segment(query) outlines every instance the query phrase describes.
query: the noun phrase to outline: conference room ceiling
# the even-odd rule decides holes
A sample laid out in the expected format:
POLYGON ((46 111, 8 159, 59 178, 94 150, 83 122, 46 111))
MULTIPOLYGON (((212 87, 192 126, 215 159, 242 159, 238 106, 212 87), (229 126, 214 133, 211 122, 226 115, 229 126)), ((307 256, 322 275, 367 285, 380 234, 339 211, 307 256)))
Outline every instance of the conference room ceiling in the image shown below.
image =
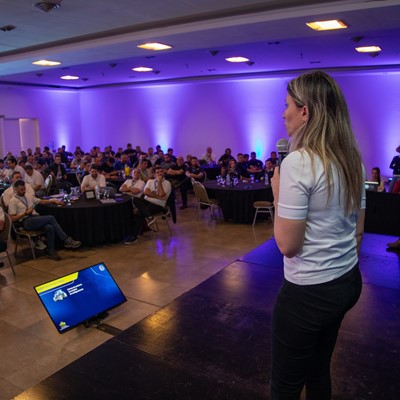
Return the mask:
POLYGON ((400 71, 400 1, 388 0, 329 1, 275 0, 264 1, 236 0, 61 0, 61 8, 45 13, 32 4, 38 0, 0 0, 0 83, 79 88, 185 79, 197 79, 205 77, 275 75, 284 72, 314 69, 335 70, 359 70, 400 71), (307 27, 305 22, 340 19, 348 25, 347 29, 318 32, 307 27), (159 42, 171 45, 171 49, 157 52, 141 49, 136 46, 146 42, 159 42), (382 51, 373 55, 356 53, 355 46, 378 45, 382 51), (40 67, 31 63, 42 59, 59 61, 62 65, 55 67, 40 67), (249 63, 228 63, 224 58, 240 55, 249 59, 249 63), (132 67, 153 67, 153 72, 133 72, 132 67), (78 80, 66 81, 59 78, 64 75, 79 76, 78 80))

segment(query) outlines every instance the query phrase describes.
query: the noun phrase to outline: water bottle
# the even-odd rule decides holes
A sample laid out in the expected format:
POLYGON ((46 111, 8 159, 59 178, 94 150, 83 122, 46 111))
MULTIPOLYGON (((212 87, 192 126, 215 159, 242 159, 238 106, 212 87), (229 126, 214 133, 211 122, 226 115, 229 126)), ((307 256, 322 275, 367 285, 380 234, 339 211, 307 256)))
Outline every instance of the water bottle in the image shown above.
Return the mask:
POLYGON ((95 196, 97 200, 100 200, 100 190, 99 186, 96 186, 95 189, 95 196))
POLYGON ((265 185, 267 185, 268 187, 269 183, 269 177, 267 172, 265 172, 264 181, 265 181, 265 185))
POLYGON ((231 180, 229 172, 226 177, 226 185, 229 186, 230 186, 231 180))

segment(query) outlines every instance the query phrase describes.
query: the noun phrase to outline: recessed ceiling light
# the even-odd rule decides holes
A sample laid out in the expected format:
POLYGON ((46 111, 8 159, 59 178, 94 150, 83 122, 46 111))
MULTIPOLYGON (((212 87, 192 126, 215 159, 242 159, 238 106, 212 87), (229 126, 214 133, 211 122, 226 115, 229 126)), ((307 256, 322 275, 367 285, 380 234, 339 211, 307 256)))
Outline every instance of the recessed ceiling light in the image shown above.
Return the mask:
POLYGON ((362 47, 357 47, 355 48, 357 52, 365 53, 380 52, 381 50, 382 49, 378 46, 364 46, 362 47))
POLYGON ((248 62, 251 61, 247 58, 243 57, 238 56, 240 57, 230 57, 225 59, 226 61, 236 63, 244 62, 248 62))
POLYGON ((59 78, 62 78, 60 79, 69 80, 77 80, 80 78, 77 76, 66 75, 59 78))
POLYGON ((154 42, 156 43, 147 43, 140 45, 136 46, 139 48, 156 51, 162 50, 166 50, 172 48, 172 46, 160 43, 154 42))
POLYGON ((60 62, 47 60, 41 60, 31 63, 35 65, 46 66, 56 66, 61 64, 60 62))
POLYGON ((320 31, 325 30, 329 30, 342 29, 347 28, 347 26, 343 21, 337 20, 330 20, 326 21, 316 21, 307 23, 305 24, 314 30, 320 31))
POLYGON ((138 72, 148 72, 153 71, 153 68, 145 67, 136 67, 132 69, 133 71, 138 72))

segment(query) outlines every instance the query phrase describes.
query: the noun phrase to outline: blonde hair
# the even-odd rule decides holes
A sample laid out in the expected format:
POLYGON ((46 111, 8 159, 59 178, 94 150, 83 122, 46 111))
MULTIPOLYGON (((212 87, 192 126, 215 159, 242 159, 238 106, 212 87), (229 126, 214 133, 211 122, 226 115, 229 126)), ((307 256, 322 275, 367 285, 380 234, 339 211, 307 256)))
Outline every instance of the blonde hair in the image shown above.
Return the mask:
POLYGON ((356 211, 360 206, 363 177, 361 155, 351 127, 350 117, 346 103, 342 92, 334 79, 322 71, 317 71, 301 75, 290 82, 287 88, 288 93, 299 108, 305 106, 308 110, 308 119, 305 124, 292 135, 290 147, 290 151, 301 150, 307 151, 314 165, 314 154, 322 160, 324 171, 327 181, 328 199, 332 193, 331 185, 332 179, 332 164, 337 168, 339 179, 339 188, 344 188, 344 209, 346 214, 356 211))

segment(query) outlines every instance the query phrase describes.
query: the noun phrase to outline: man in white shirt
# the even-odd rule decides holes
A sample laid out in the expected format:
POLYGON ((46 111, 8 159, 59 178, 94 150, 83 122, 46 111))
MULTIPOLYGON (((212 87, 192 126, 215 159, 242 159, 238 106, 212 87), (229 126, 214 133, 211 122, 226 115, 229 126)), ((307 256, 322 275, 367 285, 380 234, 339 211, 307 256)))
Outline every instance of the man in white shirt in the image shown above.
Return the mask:
POLYGON ((100 174, 99 175, 98 167, 94 165, 92 165, 90 169, 90 174, 85 176, 84 177, 82 181, 81 188, 82 192, 90 190, 94 190, 96 186, 101 187, 106 187, 106 180, 104 176, 100 174))
POLYGON ((120 192, 131 195, 131 196, 136 197, 141 197, 145 187, 145 183, 141 178, 140 168, 135 168, 133 172, 133 179, 128 179, 122 184, 120 188, 120 192))
POLYGON ((55 216, 47 215, 41 216, 34 209, 37 204, 46 204, 53 203, 61 205, 64 203, 56 199, 44 200, 31 196, 26 193, 26 187, 30 187, 22 180, 18 180, 14 184, 15 195, 11 198, 8 209, 9 214, 13 223, 20 223, 25 230, 36 230, 43 229, 46 231, 48 252, 48 258, 58 261, 62 258, 56 253, 55 246, 55 234, 63 241, 66 248, 80 248, 81 242, 73 239, 64 232, 54 217, 55 216))
MULTIPOLYGON (((14 189, 13 184, 19 180, 23 180, 20 172, 18 171, 14 171, 11 177, 11 180, 12 186, 11 186, 5 190, 2 196, 3 202, 3 203, 7 209, 8 207, 11 199, 14 195, 14 189)), ((27 194, 31 196, 35 196, 35 195, 34 191, 30 185, 27 185, 26 192, 27 194)))
POLYGON ((24 168, 25 172, 25 183, 29 184, 32 188, 34 190, 36 198, 37 197, 43 197, 45 185, 43 176, 39 171, 35 170, 31 164, 26 164, 24 168))
POLYGON ((144 191, 145 196, 144 199, 140 198, 134 198, 133 201, 138 210, 138 214, 135 214, 132 236, 129 240, 124 241, 125 244, 131 244, 137 241, 137 236, 141 227, 142 227, 145 218, 149 227, 156 222, 156 218, 152 215, 164 211, 168 198, 171 192, 171 183, 164 178, 164 172, 162 168, 157 168, 155 174, 155 179, 148 180, 145 186, 144 191))
POLYGON ((210 146, 206 148, 206 153, 203 154, 202 159, 203 160, 208 164, 215 164, 216 162, 216 157, 214 153, 213 154, 212 149, 210 146))
POLYGON ((22 179, 24 179, 25 172, 23 168, 21 166, 17 165, 17 161, 15 157, 9 157, 7 161, 8 167, 9 167, 6 173, 7 176, 10 180, 14 171, 19 171, 21 174, 22 179))

